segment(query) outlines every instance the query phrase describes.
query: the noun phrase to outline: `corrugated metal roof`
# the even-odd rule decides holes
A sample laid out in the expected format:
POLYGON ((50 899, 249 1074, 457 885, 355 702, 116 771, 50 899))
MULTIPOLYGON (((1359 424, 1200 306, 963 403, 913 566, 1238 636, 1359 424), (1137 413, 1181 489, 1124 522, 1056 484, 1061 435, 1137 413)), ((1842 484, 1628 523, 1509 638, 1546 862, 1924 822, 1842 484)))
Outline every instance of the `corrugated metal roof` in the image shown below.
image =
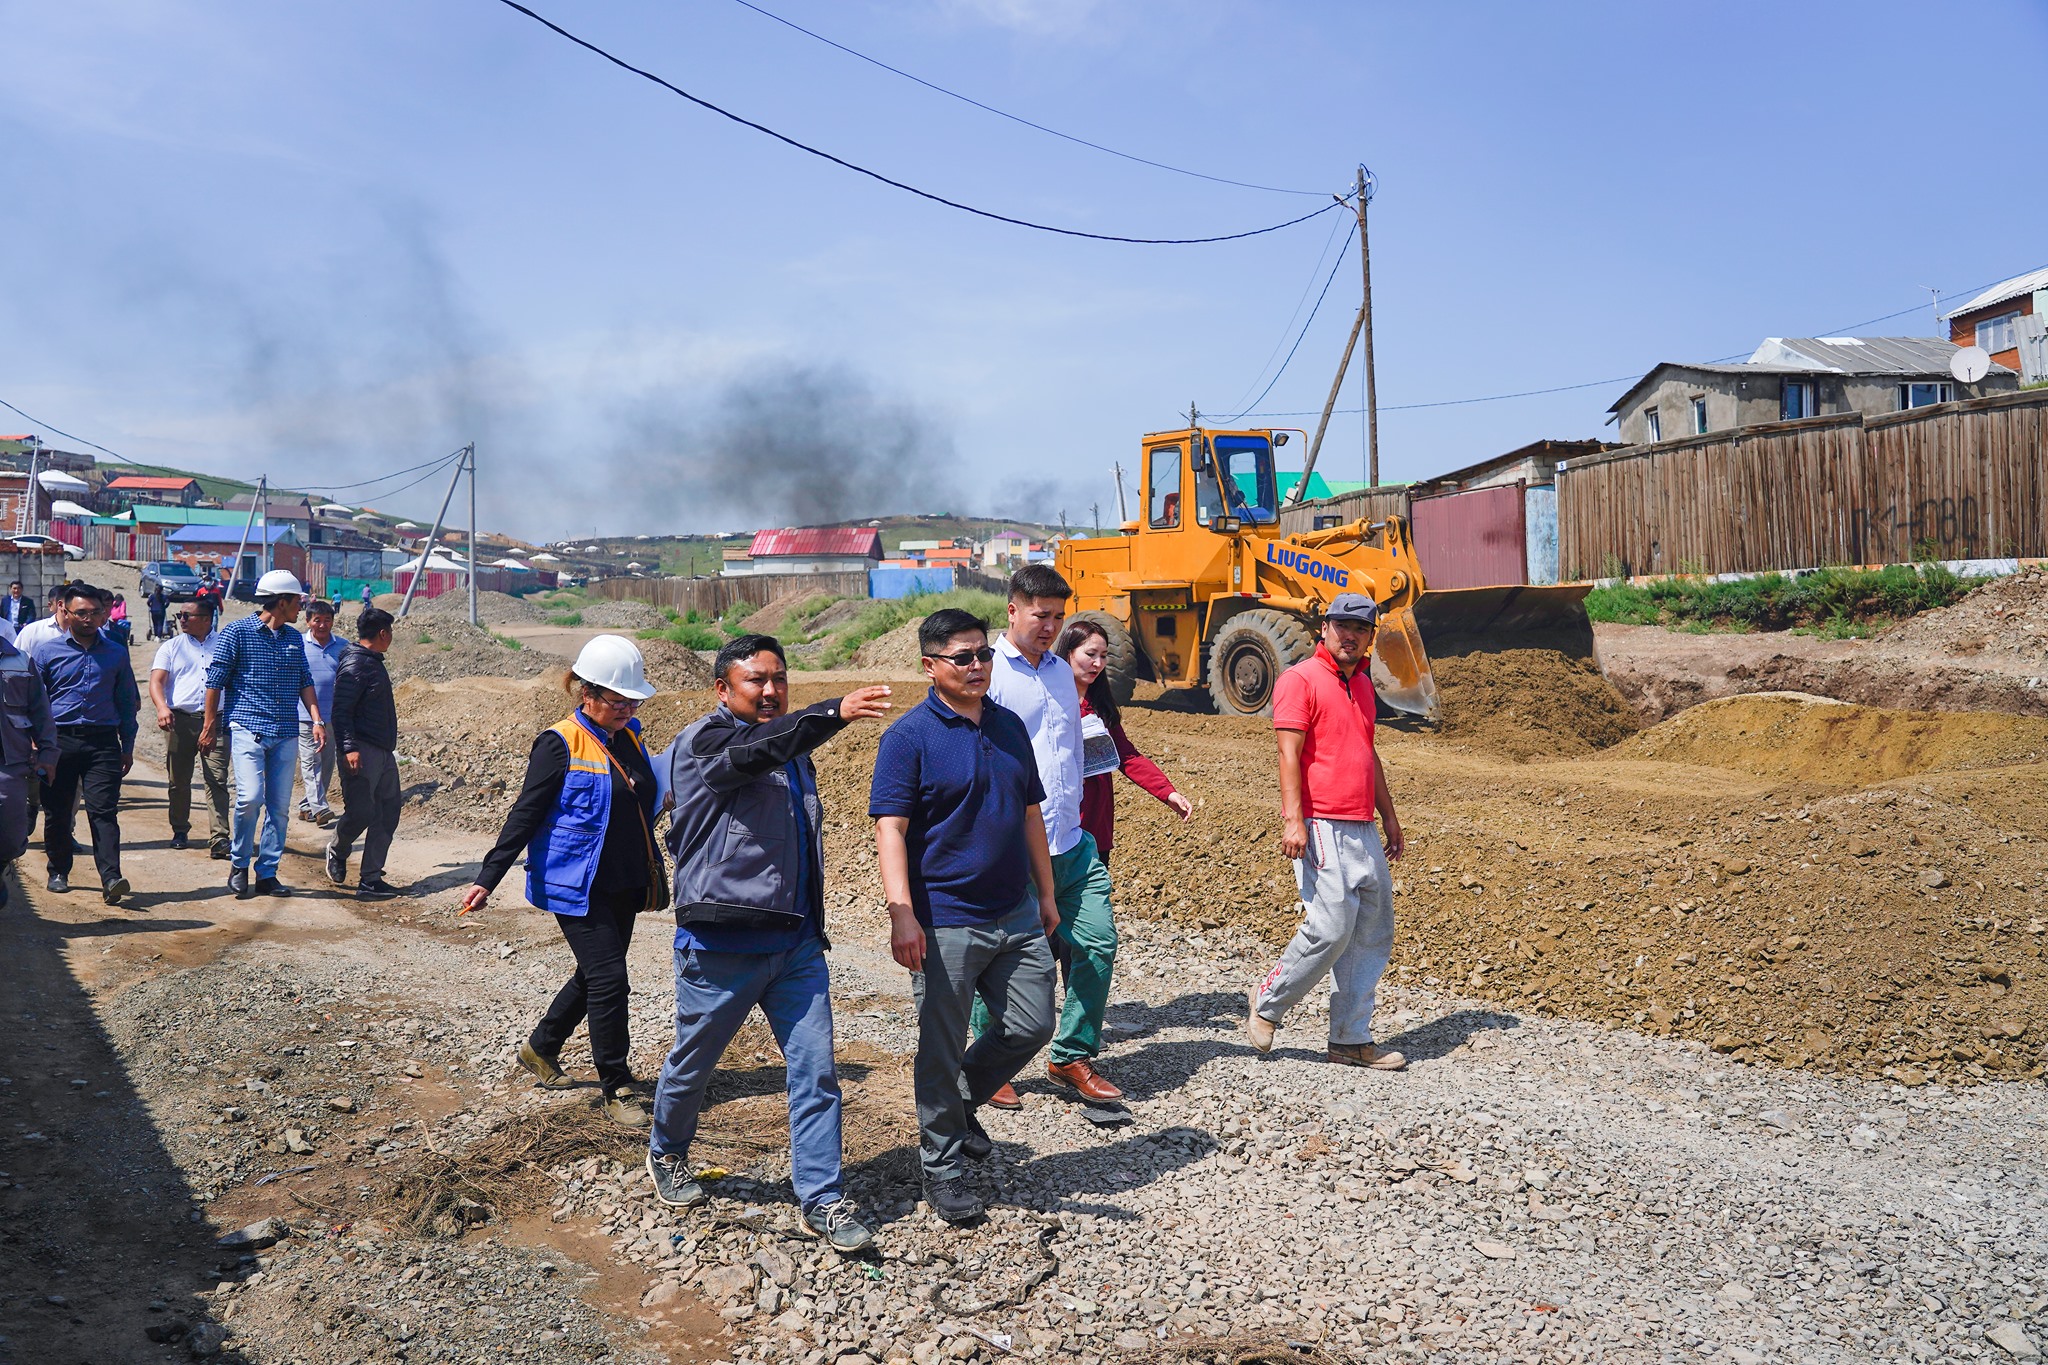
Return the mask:
POLYGON ((2006 302, 2048 287, 2048 267, 2006 280, 1977 295, 1959 307, 1943 315, 1943 319, 1949 319, 2006 302))
POLYGON ((110 481, 105 487, 112 489, 126 489, 156 491, 179 491, 195 483, 195 479, 152 476, 122 476, 110 481))
POLYGON ((1947 340, 1924 337, 1767 338, 1749 360, 1748 367, 1787 371, 1806 370, 1847 374, 1931 375, 1948 376, 1951 360, 1959 348, 1947 340))
POLYGON ((824 528, 790 528, 763 530, 756 533, 749 549, 749 556, 859 555, 879 559, 881 555, 881 540, 879 531, 873 528, 828 527, 824 528))

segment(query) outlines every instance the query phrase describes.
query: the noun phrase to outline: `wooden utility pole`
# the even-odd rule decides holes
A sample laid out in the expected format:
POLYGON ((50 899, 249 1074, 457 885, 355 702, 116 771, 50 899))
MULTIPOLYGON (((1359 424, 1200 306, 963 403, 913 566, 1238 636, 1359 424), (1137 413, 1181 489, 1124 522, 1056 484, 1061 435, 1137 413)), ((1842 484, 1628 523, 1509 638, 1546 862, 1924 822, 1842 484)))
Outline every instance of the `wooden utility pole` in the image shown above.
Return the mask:
POLYGON ((1375 488, 1381 483, 1377 422, 1369 242, 1367 227, 1367 208, 1371 193, 1364 168, 1360 166, 1356 183, 1358 227, 1361 247, 1362 283, 1363 362, 1368 429, 1368 484, 1375 488))
POLYGON ((1123 472, 1120 462, 1114 462, 1113 471, 1116 480, 1119 514, 1119 525, 1130 520, 1128 510, 1123 479, 1123 472))
POLYGON ((1374 485, 1378 483, 1377 435, 1370 324, 1370 291, 1369 258, 1365 249, 1366 207, 1372 188, 1366 169, 1362 165, 1357 168, 1353 199, 1361 243, 1361 255, 1365 260, 1362 300, 1312 440, 1298 484, 1288 501, 1293 504, 1304 500, 1332 413, 1361 334, 1366 337, 1366 361, 1367 406, 1371 414, 1369 445, 1369 478, 1374 485))
POLYGON ((469 511, 468 543, 469 557, 468 590, 468 618, 471 626, 480 625, 477 598, 477 500, 475 454, 475 443, 468 444, 466 456, 468 471, 469 511))

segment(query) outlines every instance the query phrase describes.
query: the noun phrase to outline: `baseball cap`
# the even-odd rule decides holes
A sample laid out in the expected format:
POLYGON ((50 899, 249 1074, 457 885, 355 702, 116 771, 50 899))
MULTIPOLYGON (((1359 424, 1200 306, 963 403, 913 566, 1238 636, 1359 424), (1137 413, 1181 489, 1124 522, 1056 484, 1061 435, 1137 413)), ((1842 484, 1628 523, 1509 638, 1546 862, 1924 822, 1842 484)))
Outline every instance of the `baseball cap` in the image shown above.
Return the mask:
POLYGON ((1324 610, 1323 619, 1345 621, 1365 625, 1376 624, 1378 612, 1377 606, 1371 598, 1359 593, 1345 592, 1337 595, 1324 610))

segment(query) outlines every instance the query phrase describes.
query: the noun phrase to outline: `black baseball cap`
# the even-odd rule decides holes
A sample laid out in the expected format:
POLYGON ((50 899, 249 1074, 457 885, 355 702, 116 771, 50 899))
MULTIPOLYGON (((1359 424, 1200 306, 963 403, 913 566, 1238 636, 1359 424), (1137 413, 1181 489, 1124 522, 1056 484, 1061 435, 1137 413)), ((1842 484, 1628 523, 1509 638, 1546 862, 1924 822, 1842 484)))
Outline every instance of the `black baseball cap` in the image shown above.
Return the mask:
POLYGON ((1377 606, 1371 598, 1359 593, 1345 592, 1337 595, 1324 610, 1324 619, 1343 621, 1364 625, 1376 625, 1378 611, 1377 606))

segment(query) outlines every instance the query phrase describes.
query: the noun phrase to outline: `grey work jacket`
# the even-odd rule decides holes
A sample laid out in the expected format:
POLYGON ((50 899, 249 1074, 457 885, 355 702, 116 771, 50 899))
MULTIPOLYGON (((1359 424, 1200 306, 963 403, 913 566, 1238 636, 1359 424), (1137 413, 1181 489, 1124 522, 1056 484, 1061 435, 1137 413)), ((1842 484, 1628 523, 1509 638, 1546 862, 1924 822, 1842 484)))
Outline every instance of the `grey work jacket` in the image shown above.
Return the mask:
POLYGON ((38 762, 55 762, 57 755, 57 738, 46 690, 30 659, 11 644, 0 639, 0 767, 21 772, 38 762))

